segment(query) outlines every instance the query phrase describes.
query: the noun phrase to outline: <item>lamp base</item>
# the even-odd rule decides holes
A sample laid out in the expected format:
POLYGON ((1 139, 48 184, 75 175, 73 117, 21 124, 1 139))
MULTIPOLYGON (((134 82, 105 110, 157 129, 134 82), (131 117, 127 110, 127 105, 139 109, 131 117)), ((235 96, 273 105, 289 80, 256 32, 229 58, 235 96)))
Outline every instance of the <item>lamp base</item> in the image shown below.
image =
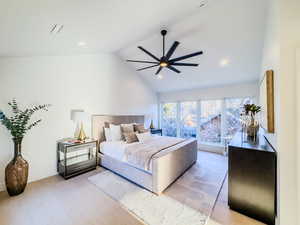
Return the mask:
POLYGON ((78 135, 77 140, 81 141, 85 141, 83 140, 87 139, 86 135, 83 128, 83 124, 81 124, 81 127, 78 135))
POLYGON ((151 119, 150 129, 154 129, 153 119, 152 121, 151 119))

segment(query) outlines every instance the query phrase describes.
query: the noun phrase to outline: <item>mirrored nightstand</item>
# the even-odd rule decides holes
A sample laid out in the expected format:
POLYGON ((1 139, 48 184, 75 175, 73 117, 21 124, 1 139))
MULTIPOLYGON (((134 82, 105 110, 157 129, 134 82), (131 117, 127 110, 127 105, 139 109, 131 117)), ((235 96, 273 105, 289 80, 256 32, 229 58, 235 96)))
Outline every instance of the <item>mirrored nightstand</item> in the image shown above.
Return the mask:
POLYGON ((76 143, 74 139, 64 139, 57 142, 57 169, 58 173, 66 179, 83 173, 97 168, 97 141, 93 140, 87 140, 83 142, 76 143))

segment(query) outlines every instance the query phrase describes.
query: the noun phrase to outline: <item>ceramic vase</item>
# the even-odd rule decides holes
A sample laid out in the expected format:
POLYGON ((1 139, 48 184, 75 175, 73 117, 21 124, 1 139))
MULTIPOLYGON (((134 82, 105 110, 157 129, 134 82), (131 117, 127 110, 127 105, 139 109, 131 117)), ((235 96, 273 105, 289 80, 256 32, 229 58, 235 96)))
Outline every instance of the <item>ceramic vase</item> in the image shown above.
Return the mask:
POLYGON ((10 163, 6 166, 5 173, 5 179, 7 191, 10 196, 13 196, 21 194, 25 189, 27 184, 28 176, 28 172, 29 166, 27 161, 23 158, 21 154, 21 150, 22 138, 15 138, 13 139, 14 143, 14 157, 10 163))

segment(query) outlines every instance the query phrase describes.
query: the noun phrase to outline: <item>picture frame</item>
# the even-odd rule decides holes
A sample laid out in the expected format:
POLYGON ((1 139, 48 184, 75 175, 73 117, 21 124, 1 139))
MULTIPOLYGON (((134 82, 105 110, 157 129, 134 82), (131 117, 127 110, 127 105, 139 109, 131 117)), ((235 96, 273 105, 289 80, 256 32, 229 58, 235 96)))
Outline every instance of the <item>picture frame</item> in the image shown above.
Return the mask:
POLYGON ((267 70, 264 75, 263 79, 261 80, 260 87, 260 103, 262 107, 261 116, 261 126, 269 133, 275 133, 275 127, 274 106, 274 71, 272 70, 267 70))

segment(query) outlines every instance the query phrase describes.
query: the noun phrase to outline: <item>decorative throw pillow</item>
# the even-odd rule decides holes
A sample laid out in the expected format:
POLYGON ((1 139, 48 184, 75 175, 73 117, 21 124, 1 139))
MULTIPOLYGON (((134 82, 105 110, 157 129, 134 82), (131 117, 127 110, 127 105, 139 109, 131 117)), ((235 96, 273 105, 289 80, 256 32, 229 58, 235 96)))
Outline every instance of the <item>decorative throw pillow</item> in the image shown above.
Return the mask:
POLYGON ((138 142, 137 134, 134 132, 125 132, 127 133, 123 133, 126 143, 129 143, 138 142))
POLYGON ((110 127, 110 123, 108 122, 104 122, 104 128, 109 128, 110 127))
POLYGON ((138 132, 139 133, 145 133, 149 131, 148 129, 145 129, 144 124, 134 124, 134 131, 138 132))
POLYGON ((123 133, 127 133, 134 132, 134 124, 121 124, 121 129, 123 133))
POLYGON ((104 133, 106 141, 112 141, 110 128, 104 128, 104 133))
POLYGON ((112 141, 120 141, 122 140, 122 136, 121 127, 120 125, 116 125, 110 124, 110 133, 112 141))
POLYGON ((146 132, 144 133, 140 133, 136 134, 137 137, 139 142, 143 143, 148 140, 152 139, 154 137, 152 137, 150 132, 146 132))

